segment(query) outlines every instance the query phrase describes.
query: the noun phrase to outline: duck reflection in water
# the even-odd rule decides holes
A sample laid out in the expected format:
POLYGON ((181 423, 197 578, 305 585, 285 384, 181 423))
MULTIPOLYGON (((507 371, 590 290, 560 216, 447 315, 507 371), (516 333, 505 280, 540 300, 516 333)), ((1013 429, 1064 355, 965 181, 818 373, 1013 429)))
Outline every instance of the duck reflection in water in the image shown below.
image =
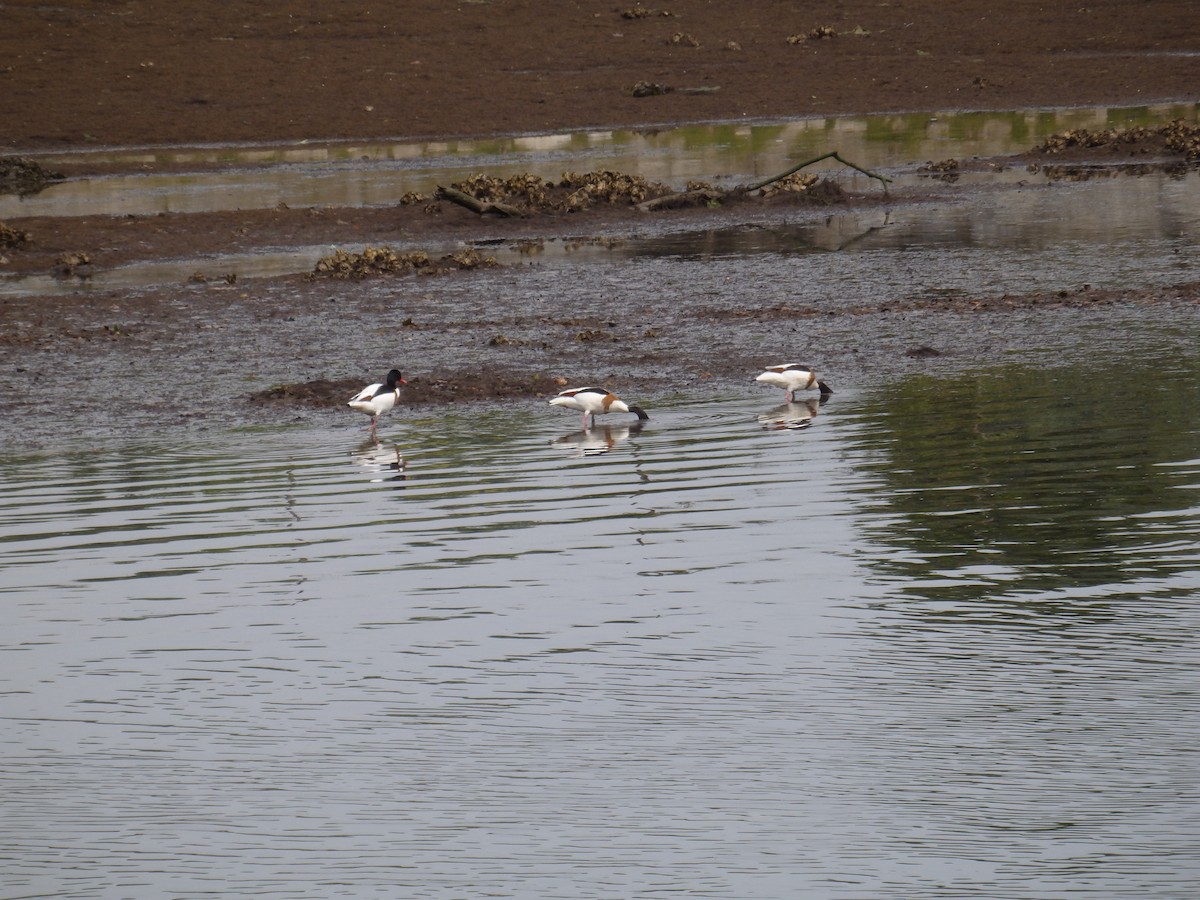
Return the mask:
POLYGON ((407 465, 398 446, 392 443, 382 444, 377 437, 371 436, 356 448, 352 455, 356 463, 379 477, 371 478, 372 482, 391 481, 403 481, 407 479, 406 470, 407 465))
POLYGON ((765 430, 795 430, 809 427, 819 412, 820 408, 825 402, 826 398, 822 396, 819 400, 814 398, 798 402, 787 402, 771 409, 757 417, 759 423, 765 430))
POLYGON ((578 457, 602 455, 611 451, 627 439, 640 433, 644 427, 644 423, 640 421, 629 425, 607 425, 581 430, 564 435, 552 441, 552 446, 570 451, 572 455, 578 457))

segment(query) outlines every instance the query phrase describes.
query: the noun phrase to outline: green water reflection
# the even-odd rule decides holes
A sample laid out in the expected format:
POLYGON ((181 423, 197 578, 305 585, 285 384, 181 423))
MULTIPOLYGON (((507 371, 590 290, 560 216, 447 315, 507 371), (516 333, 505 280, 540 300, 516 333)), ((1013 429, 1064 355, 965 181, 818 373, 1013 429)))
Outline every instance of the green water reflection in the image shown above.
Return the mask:
MULTIPOLYGON (((877 164, 879 155, 902 161, 919 160, 932 144, 945 142, 960 145, 959 155, 1020 152, 1054 132, 1076 128, 1098 129, 1161 124, 1176 118, 1194 122, 1200 114, 1200 103, 1182 102, 1136 107, 1090 107, 1040 110, 915 112, 805 119, 781 122, 718 122, 659 129, 624 129, 584 131, 561 134, 503 136, 469 140, 337 142, 266 146, 219 146, 104 149, 86 154, 93 161, 153 164, 217 163, 226 164, 289 164, 319 161, 356 163, 365 160, 415 160, 451 157, 489 157, 500 159, 516 154, 537 153, 588 154, 603 150, 690 157, 696 154, 718 151, 749 159, 775 154, 783 144, 792 153, 823 153, 833 146, 856 158, 865 155, 877 164)), ((75 154, 46 157, 58 161, 71 161, 75 154)))
POLYGON ((1127 363, 1096 360, 1042 372, 1000 368, 948 378, 915 377, 878 390, 865 407, 864 466, 881 481, 873 536, 895 552, 881 554, 871 563, 878 573, 901 584, 904 596, 958 604, 989 598, 1070 606, 1130 592, 1196 590, 1200 555, 1196 537, 1200 524, 1200 386, 1196 358, 1127 363))

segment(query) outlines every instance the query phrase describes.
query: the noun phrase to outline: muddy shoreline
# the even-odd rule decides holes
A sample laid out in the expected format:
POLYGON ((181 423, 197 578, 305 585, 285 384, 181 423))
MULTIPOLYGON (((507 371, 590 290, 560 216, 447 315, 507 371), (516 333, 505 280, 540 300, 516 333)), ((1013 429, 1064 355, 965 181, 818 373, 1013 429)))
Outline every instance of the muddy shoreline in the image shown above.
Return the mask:
MULTIPOLYGON (((0 113, 9 124, 0 151, 38 154, 112 145, 274 142, 560 132, 595 126, 653 128, 669 124, 908 110, 1023 108, 1194 99, 1200 72, 1200 33, 1186 4, 1151 0, 1132 18, 1120 4, 1085 10, 1019 3, 1000 18, 988 2, 900 5, 845 3, 824 20, 770 3, 729 5, 683 2, 629 17, 629 9, 576 3, 548 17, 540 4, 494 0, 458 6, 419 2, 366 21, 322 18, 301 4, 231 5, 219 14, 190 1, 157 12, 97 10, 86 4, 14 9, 0 42, 0 113), (665 90, 634 97, 635 82, 662 85, 665 90)), ((524 268, 340 280, 297 276, 257 279, 206 268, 180 283, 142 290, 86 290, 0 299, 0 434, 8 446, 32 445, 59 428, 128 435, 151 429, 345 421, 344 394, 398 364, 411 376, 406 402, 416 410, 454 403, 523 403, 584 379, 653 398, 713 390, 744 391, 756 366, 798 354, 850 386, 920 372, 947 371, 1037 344, 1047 329, 1069 330, 1111 320, 1114 332, 1146 315, 1191 328, 1200 305, 1195 274, 1182 268, 1177 282, 1103 291, 1082 287, 922 299, 904 294, 853 297, 837 310, 792 299, 743 302, 753 284, 708 285, 695 298, 680 284, 661 302, 642 285, 601 282, 571 309, 556 303, 558 272, 540 269, 535 258, 524 268)), ((481 216, 444 201, 377 207, 242 210, 214 213, 9 219, 15 242, 0 249, 0 272, 82 282, 90 273, 138 263, 303 246, 525 245, 546 241, 620 241, 632 234, 771 227, 840 212, 927 202, 971 203, 972 192, 954 184, 957 167, 1061 167, 1064 179, 1095 165, 1118 178, 1122 167, 1194 166, 1145 146, 1067 147, 1053 156, 933 162, 919 188, 863 192, 821 202, 800 198, 644 213, 616 206, 515 218, 481 216)), ((127 166, 63 166, 68 177, 154 169, 161 164, 130 161, 127 166)))

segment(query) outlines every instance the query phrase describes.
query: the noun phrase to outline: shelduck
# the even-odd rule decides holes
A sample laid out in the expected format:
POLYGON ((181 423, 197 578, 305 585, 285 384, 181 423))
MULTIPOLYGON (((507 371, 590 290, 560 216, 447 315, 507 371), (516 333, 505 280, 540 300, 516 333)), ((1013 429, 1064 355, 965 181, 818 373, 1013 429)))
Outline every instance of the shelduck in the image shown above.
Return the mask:
POLYGON ((756 381, 783 388, 785 392, 785 399, 789 402, 795 402, 795 391, 818 389, 822 400, 833 393, 826 383, 818 379, 815 370, 804 364, 787 363, 767 367, 765 371, 756 377, 756 381))
POLYGON ((371 417, 370 430, 375 431, 380 415, 392 409, 399 400, 400 386, 407 384, 399 370, 393 369, 387 374, 385 382, 368 385, 349 400, 348 406, 371 417))
POLYGON ((589 429, 589 421, 594 424, 595 416, 610 413, 634 413, 641 422, 649 418, 645 411, 639 407, 627 404, 611 392, 603 388, 582 387, 565 390, 549 401, 550 405, 558 406, 583 412, 583 429, 589 429))

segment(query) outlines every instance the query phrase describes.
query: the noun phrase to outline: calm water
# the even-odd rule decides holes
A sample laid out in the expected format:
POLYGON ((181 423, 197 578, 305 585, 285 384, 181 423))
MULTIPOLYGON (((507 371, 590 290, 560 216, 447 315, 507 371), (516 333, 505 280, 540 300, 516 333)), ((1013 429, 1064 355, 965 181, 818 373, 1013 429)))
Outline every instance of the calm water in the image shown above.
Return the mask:
POLYGON ((822 408, 780 408, 775 390, 702 401, 658 397, 646 429, 571 434, 577 417, 533 403, 523 412, 403 413, 388 421, 377 446, 349 426, 215 432, 181 445, 161 436, 4 458, 0 470, 0 715, 0 867, 3 897, 951 897, 1189 897, 1200 876, 1200 367, 1194 351, 1113 361, 1084 350, 1056 369, 1005 368, 844 387, 822 408))

